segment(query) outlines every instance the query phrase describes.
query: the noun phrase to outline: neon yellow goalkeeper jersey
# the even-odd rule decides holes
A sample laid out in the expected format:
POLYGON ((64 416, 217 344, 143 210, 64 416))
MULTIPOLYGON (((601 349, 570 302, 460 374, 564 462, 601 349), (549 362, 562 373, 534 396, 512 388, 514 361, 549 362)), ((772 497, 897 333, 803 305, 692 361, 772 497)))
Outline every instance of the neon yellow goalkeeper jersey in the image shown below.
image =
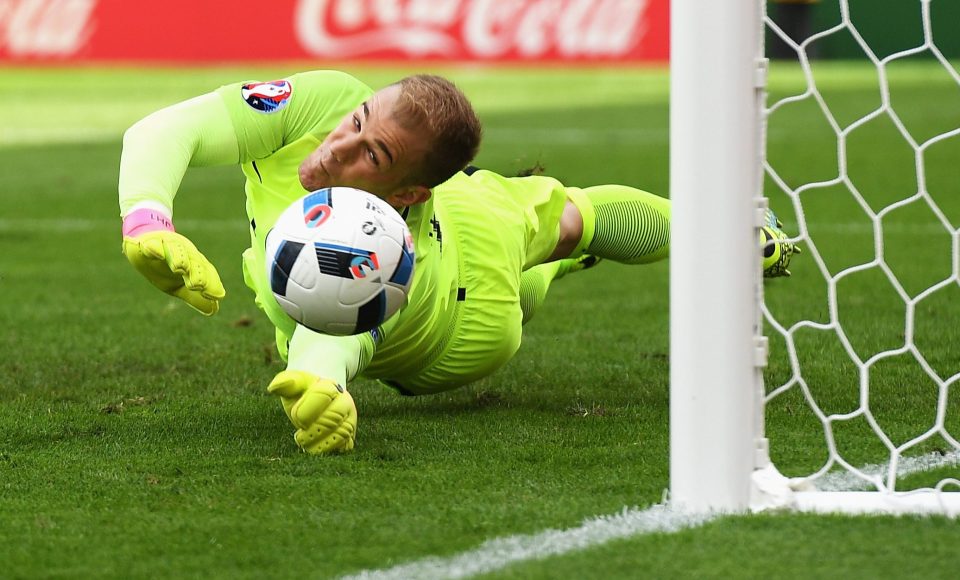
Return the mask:
POLYGON ((334 71, 313 71, 270 82, 247 82, 224 86, 214 93, 186 101, 147 117, 125 136, 120 175, 121 215, 146 202, 172 208, 176 190, 188 166, 241 164, 245 176, 246 206, 251 225, 251 244, 243 259, 245 282, 254 290, 257 302, 277 328, 278 345, 283 354, 290 343, 289 365, 343 383, 362 373, 410 393, 436 392, 484 377, 512 357, 520 342, 519 278, 522 270, 545 259, 556 244, 560 217, 567 197, 561 184, 548 177, 507 178, 482 170, 471 176, 461 173, 434 189, 430 200, 406 209, 403 215, 414 239, 416 258, 414 277, 406 306, 375 331, 350 337, 304 334, 308 340, 291 340, 298 325, 281 310, 272 293, 265 266, 265 238, 278 216, 295 200, 307 194, 299 182, 298 166, 349 113, 373 94, 369 88, 347 74, 334 71))
MULTIPOLYGON (((347 115, 372 94, 369 88, 346 74, 325 71, 295 75, 288 79, 268 84, 266 89, 256 88, 260 93, 286 95, 289 100, 276 114, 259 110, 278 106, 273 103, 251 105, 251 83, 226 86, 218 90, 227 106, 241 145, 242 168, 246 177, 247 209, 253 227, 252 246, 244 256, 246 281, 256 292, 258 302, 278 328, 289 340, 296 325, 276 304, 266 274, 264 251, 266 235, 279 215, 295 200, 306 194, 299 181, 298 166, 347 115)), ((413 281, 407 303, 401 311, 368 336, 361 338, 362 357, 366 363, 377 347, 377 362, 396 372, 414 370, 418 360, 437 347, 453 313, 448 301, 456 282, 457 264, 453 251, 442 252, 442 235, 430 201, 407 209, 404 216, 414 240, 416 262, 413 281)))
MULTIPOLYGON (((348 114, 373 94, 371 89, 348 74, 336 71, 312 71, 269 82, 243 82, 225 86, 215 91, 219 98, 195 99, 173 106, 151 134, 140 132, 125 140, 120 183, 120 210, 123 215, 137 204, 148 200, 172 209, 174 196, 187 167, 234 164, 239 162, 246 177, 246 206, 251 225, 251 248, 244 253, 244 281, 255 291, 257 302, 277 328, 281 351, 297 326, 276 304, 267 278, 264 258, 265 238, 278 216, 295 200, 306 194, 299 181, 298 166, 348 114), (235 133, 237 146, 224 146, 225 136, 232 139, 235 133)), ((407 306, 376 331, 357 337, 316 337, 328 342, 327 357, 359 352, 359 361, 324 360, 322 366, 332 378, 347 379, 367 365, 379 343, 377 363, 404 373, 411 370, 442 341, 452 315, 451 292, 455 301, 457 268, 455 251, 442 251, 442 234, 431 201, 407 209, 404 216, 415 242, 416 266, 407 306), (360 341, 344 349, 336 343, 360 341), (345 364, 353 370, 342 377, 345 364)))

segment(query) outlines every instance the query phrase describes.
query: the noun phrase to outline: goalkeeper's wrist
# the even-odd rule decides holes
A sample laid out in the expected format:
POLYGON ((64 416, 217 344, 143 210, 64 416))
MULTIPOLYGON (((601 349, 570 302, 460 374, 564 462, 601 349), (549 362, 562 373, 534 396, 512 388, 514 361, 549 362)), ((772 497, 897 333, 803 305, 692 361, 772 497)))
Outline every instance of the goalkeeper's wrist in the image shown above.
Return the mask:
POLYGON ((175 231, 173 223, 170 216, 160 209, 153 207, 140 207, 132 211, 123 218, 122 233, 123 237, 135 237, 149 232, 161 230, 170 231, 175 231))

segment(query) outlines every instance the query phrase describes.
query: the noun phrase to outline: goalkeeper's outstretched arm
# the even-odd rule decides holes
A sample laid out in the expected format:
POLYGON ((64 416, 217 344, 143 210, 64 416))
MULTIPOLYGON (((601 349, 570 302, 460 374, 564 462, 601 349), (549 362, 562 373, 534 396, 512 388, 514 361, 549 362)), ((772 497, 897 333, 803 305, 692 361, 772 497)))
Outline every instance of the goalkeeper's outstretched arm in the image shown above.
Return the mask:
POLYGON ((215 313, 223 293, 216 270, 186 238, 172 232, 174 198, 188 167, 238 164, 267 157, 306 134, 329 130, 332 117, 337 121, 371 94, 370 89, 349 75, 335 71, 312 71, 293 75, 285 82, 299 86, 298 98, 266 115, 243 96, 248 84, 238 83, 224 86, 215 91, 157 111, 137 123, 126 132, 120 166, 119 192, 121 216, 124 220, 124 253, 135 267, 156 286, 182 299, 205 314, 215 313), (162 243, 143 244, 139 237, 149 232, 162 243), (193 259, 177 262, 187 270, 169 265, 175 258, 189 254, 193 259), (160 221, 169 227, 157 227, 160 221))
POLYGON ((120 165, 119 198, 123 228, 122 252, 138 272, 159 289, 182 300, 206 316, 216 313, 225 292, 216 269, 190 240, 175 231, 173 224, 173 200, 188 166, 237 164, 239 157, 239 144, 225 105, 219 95, 210 93, 158 111, 138 122, 125 133, 120 165))
POLYGON ((187 168, 193 166, 235 165, 239 163, 239 143, 225 103, 217 93, 208 93, 152 113, 135 124, 125 132, 120 163, 119 194, 121 216, 127 216, 134 207, 144 203, 172 211, 175 196, 187 168))
POLYGON ((357 427, 357 411, 353 398, 346 389, 347 382, 357 376, 372 358, 374 343, 368 334, 352 336, 331 336, 316 333, 298 325, 290 342, 287 369, 279 373, 268 386, 268 392, 280 397, 284 411, 296 429, 295 438, 298 445, 307 453, 316 454, 353 450, 357 427))

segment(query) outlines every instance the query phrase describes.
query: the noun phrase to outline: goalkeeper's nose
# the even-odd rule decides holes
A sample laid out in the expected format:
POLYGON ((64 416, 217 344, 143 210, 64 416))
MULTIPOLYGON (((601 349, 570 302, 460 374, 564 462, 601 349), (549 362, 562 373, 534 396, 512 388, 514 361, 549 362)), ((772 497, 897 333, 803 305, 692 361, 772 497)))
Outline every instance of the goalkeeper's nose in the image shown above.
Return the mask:
POLYGON ((361 142, 359 137, 349 136, 334 139, 327 147, 329 153, 328 158, 324 160, 327 164, 332 163, 341 166, 349 165, 355 158, 361 147, 361 142))

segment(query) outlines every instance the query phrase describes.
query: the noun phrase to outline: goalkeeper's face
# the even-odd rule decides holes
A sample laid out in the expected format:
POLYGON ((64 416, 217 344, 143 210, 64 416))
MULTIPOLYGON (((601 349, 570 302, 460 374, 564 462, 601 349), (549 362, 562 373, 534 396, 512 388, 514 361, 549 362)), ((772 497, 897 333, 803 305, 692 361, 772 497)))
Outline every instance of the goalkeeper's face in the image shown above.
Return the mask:
POLYGON ((416 130, 404 127, 396 121, 393 114, 400 91, 398 86, 390 86, 379 91, 349 114, 299 166, 300 184, 308 191, 334 186, 347 186, 368 191, 396 206, 402 206, 421 201, 423 190, 430 194, 427 188, 409 185, 412 176, 418 173, 421 165, 425 162, 429 138, 416 130))

